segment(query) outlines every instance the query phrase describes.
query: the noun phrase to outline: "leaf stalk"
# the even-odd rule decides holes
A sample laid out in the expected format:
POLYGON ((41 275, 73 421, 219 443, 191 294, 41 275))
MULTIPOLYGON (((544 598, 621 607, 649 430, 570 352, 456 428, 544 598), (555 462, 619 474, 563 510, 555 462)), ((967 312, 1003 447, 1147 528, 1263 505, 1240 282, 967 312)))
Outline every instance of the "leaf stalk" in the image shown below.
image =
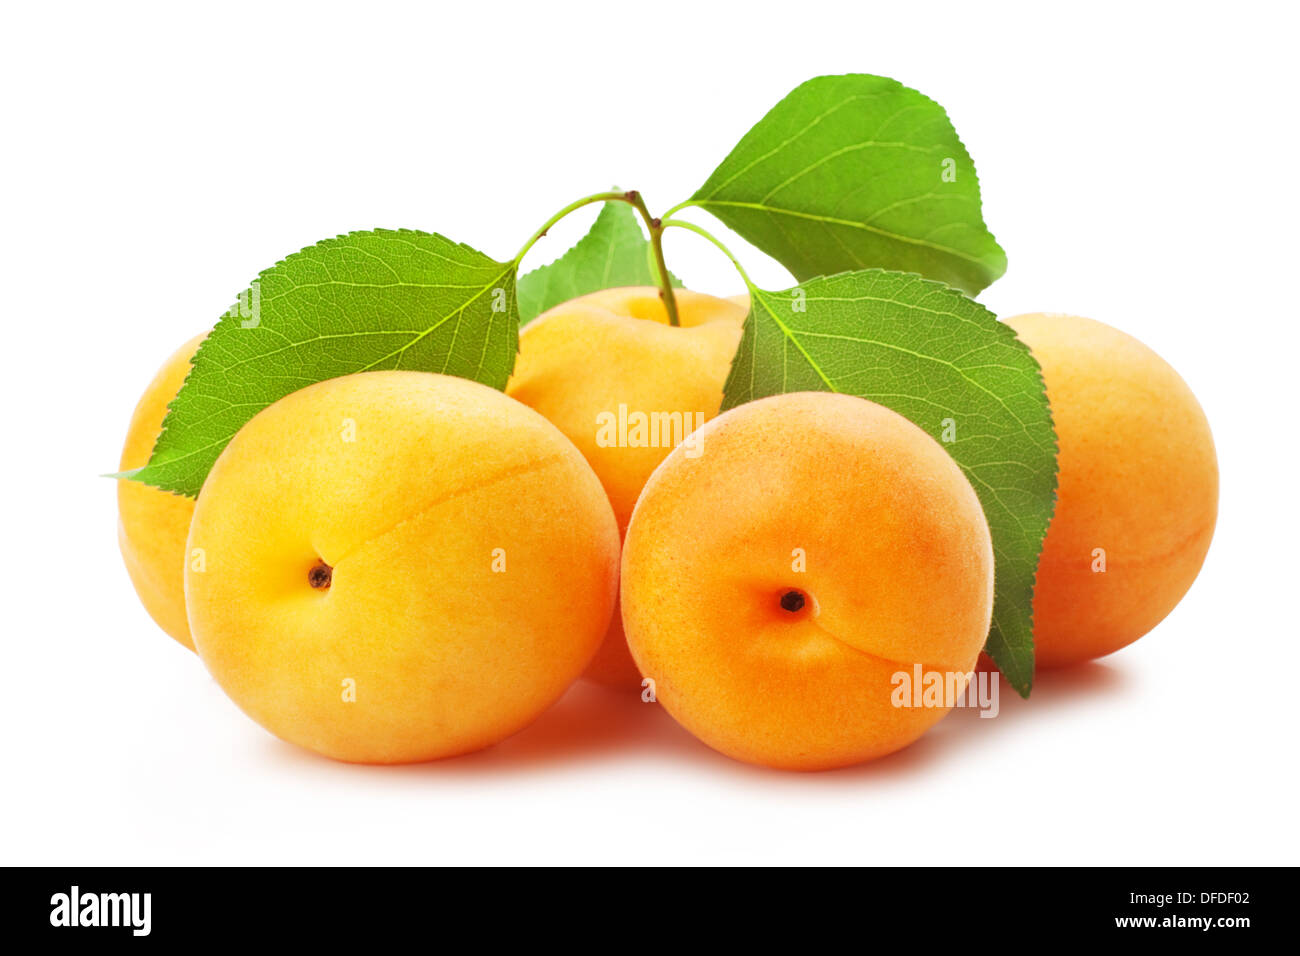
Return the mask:
POLYGON ((639 192, 634 190, 624 192, 612 191, 593 194, 574 201, 553 215, 529 239, 518 252, 514 260, 516 269, 529 250, 557 223, 571 213, 587 205, 598 202, 621 201, 632 205, 644 220, 650 236, 650 242, 659 276, 661 298, 664 302, 670 325, 675 327, 680 325, 678 309, 669 271, 663 254, 662 235, 666 224, 660 219, 652 216, 639 192))
POLYGON ((751 293, 755 290, 755 286, 735 256, 722 242, 702 227, 686 220, 674 219, 664 219, 661 224, 663 229, 674 227, 681 228, 699 235, 707 240, 722 252, 731 262, 751 293))

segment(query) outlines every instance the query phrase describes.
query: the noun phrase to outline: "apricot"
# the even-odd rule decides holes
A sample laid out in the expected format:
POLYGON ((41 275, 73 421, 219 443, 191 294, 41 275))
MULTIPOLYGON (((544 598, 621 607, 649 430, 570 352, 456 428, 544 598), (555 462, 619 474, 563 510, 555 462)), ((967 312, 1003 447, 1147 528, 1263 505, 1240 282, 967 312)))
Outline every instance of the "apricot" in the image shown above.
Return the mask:
MULTIPOLYGON (((118 481, 118 543, 125 565, 139 599, 156 623, 179 643, 193 651, 186 615, 183 585, 186 541, 195 500, 130 480, 118 481)), ((132 414, 119 465, 122 472, 145 466, 151 456, 168 409, 190 371, 191 361, 206 333, 189 340, 168 358, 146 389, 132 414)))
POLYGON ((491 388, 463 379, 411 371, 374 371, 328 380, 294 392, 259 413, 234 436, 214 465, 197 500, 188 543, 192 555, 185 581, 190 626, 199 655, 222 688, 249 716, 280 738, 341 761, 399 763, 446 757, 486 747, 521 729, 560 696, 586 666, 606 630, 615 601, 619 552, 617 525, 599 482, 575 447, 542 416, 491 388))
MULTIPOLYGON (((627 287, 593 293, 556 306, 522 328, 518 360, 506 393, 548 417, 579 449, 602 482, 623 533, 645 481, 677 442, 719 412, 724 384, 739 341, 747 309, 722 299, 687 290, 676 290, 680 326, 672 327, 656 287, 627 287)), ((628 686, 642 679, 627 649, 617 612, 605 640, 585 676, 602 683, 628 686)))
POLYGON ((1218 474, 1215 449, 1207 419, 1190 389, 1174 369, 1140 341, 1101 322, 1070 315, 1035 313, 1005 319, 1041 364, 1058 440, 1058 498, 1038 567, 1033 608, 1037 664, 1045 668, 1066 665, 1110 654, 1145 635, 1176 606, 1196 578, 1209 548, 1217 516, 1218 474))
POLYGON ((734 408, 705 425, 696 435, 703 452, 693 459, 677 448, 651 476, 634 511, 624 544, 621 575, 622 612, 630 651, 669 714, 704 743, 736 759, 783 769, 823 770, 881 757, 914 741, 950 709, 947 698, 931 707, 895 706, 898 674, 953 675, 962 689, 987 636, 992 608, 994 564, 990 534, 979 500, 961 470, 937 442, 897 413, 867 400, 831 393, 795 393, 766 398, 734 408))

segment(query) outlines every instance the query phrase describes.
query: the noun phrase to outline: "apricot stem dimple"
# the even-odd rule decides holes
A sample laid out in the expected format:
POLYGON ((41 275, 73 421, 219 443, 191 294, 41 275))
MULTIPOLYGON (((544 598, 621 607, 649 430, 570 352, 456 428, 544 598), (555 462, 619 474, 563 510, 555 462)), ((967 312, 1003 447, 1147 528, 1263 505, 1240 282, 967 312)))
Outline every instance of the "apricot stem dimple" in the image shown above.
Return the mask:
POLYGON ((780 605, 783 610, 793 614, 801 611, 805 607, 806 601, 806 597, 804 593, 797 589, 789 589, 782 594, 780 598, 780 605))
POLYGON ((308 573, 308 580, 311 587, 318 590, 328 590, 332 582, 332 568, 318 559, 318 563, 311 568, 308 573))

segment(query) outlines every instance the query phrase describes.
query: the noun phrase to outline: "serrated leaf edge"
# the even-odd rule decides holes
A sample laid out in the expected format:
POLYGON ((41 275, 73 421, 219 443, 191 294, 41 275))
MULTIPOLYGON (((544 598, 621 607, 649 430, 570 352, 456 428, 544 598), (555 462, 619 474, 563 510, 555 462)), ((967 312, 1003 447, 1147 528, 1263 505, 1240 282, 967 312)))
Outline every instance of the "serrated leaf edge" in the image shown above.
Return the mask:
MULTIPOLYGON (((196 497, 163 486, 147 477, 139 477, 140 473, 147 472, 154 465, 170 464, 206 450, 211 445, 155 463, 154 456, 163 437, 173 423, 174 415, 172 404, 184 389, 211 340, 210 333, 227 323, 238 320, 237 309, 239 296, 218 319, 191 358, 190 367, 175 397, 168 404, 166 414, 147 463, 139 468, 104 476, 118 479, 135 481, 157 490, 190 498, 196 497)), ((395 237, 410 235, 436 238, 455 247, 492 260, 506 267, 497 277, 497 281, 516 268, 513 261, 503 263, 466 243, 456 241, 439 233, 407 228, 392 229, 378 227, 367 230, 354 230, 319 240, 284 256, 272 265, 261 270, 244 288, 249 288, 294 257, 313 250, 357 236, 377 235, 395 237)), ((483 292, 479 292, 469 302, 475 301, 483 292)))
MULTIPOLYGON (((976 164, 945 107, 926 94, 893 78, 864 73, 824 74, 805 80, 788 93, 757 120, 715 168, 714 172, 725 164, 764 119, 809 86, 822 80, 855 77, 867 77, 893 83, 897 90, 910 92, 937 108, 947 122, 958 145, 969 162, 975 190, 975 197, 981 225, 999 254, 997 263, 932 242, 905 236, 855 221, 820 216, 751 203, 712 200, 701 197, 701 192, 715 173, 710 173, 702 185, 683 206, 692 205, 708 211, 710 206, 740 207, 824 223, 862 229, 887 238, 928 248, 989 269, 992 275, 981 291, 1006 273, 1008 265, 1007 254, 984 219, 983 193, 976 164)), ((725 185, 760 161, 770 156, 800 136, 832 111, 828 110, 797 134, 787 139, 726 181, 725 185)), ((862 271, 876 267, 864 266, 862 271)))

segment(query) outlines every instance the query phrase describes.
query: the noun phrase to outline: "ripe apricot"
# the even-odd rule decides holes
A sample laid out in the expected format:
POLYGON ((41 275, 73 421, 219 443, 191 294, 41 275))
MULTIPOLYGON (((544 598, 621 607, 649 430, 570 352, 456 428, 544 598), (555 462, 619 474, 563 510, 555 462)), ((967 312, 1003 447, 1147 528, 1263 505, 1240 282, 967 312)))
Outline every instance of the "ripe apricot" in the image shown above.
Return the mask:
POLYGON ((608 626, 616 595, 619 539, 612 511, 595 475, 572 444, 542 416, 491 388, 459 378, 409 371, 374 371, 328 380, 290 394, 254 417, 234 436, 214 465, 197 500, 188 546, 199 557, 185 566, 189 619, 197 651, 221 687, 252 719, 287 741, 340 760, 375 763, 411 762, 460 754, 490 745, 522 728, 561 695, 587 664, 608 626))
MULTIPOLYGON (((656 287, 627 287, 593 293, 556 306, 522 328, 518 360, 506 393, 546 416, 580 449, 602 482, 623 533, 645 481, 681 437, 719 412, 724 384, 740 337, 747 309, 725 300, 687 290, 676 290, 680 326, 672 327, 656 287)), ((604 643, 584 676, 606 684, 637 684, 641 679, 623 638, 620 616, 616 613, 604 643)))
POLYGON ((1005 319, 1041 364, 1058 440, 1058 499, 1038 567, 1033 610, 1037 664, 1046 668, 1104 656, 1137 640, 1166 616, 1189 589, 1208 551, 1217 516, 1218 474, 1215 450, 1207 419, 1190 389, 1173 368, 1140 341, 1103 323, 1071 315, 1035 313, 1005 319))
MULTIPOLYGON (((183 586, 186 541, 195 500, 129 480, 120 480, 117 489, 119 515, 118 540, 124 563, 140 600, 155 622, 168 634, 190 650, 194 650, 187 622, 183 586)), ((192 359, 206 333, 190 340, 169 357, 145 390, 132 415, 119 464, 122 472, 147 465, 169 407, 190 371, 192 359)))
POLYGON ((895 412, 863 399, 829 393, 792 393, 734 407, 697 432, 703 453, 693 459, 677 449, 653 472, 634 511, 622 554, 622 614, 631 652, 671 716, 707 744, 736 759, 782 768, 816 771, 872 759, 907 746, 944 715, 950 707, 895 707, 896 676, 921 664, 926 674, 968 675, 986 638, 992 608, 994 563, 989 529, 977 496, 958 466, 933 438, 895 412))

